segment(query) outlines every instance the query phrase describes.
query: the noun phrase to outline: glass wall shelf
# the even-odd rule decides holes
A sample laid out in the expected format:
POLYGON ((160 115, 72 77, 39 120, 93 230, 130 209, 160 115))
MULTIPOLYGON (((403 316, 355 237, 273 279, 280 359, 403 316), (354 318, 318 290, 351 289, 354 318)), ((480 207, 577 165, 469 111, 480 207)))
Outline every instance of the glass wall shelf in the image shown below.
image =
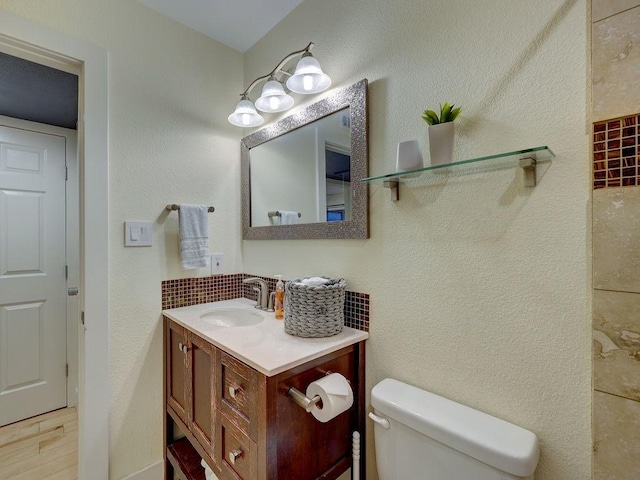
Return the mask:
POLYGON ((536 186, 536 165, 541 163, 550 162, 556 156, 549 147, 545 146, 536 147, 453 162, 448 164, 429 166, 418 169, 400 172, 396 172, 365 178, 360 181, 364 183, 381 183, 385 186, 392 189, 391 195, 393 200, 398 200, 398 184, 426 177, 433 177, 442 178, 441 175, 457 176, 477 172, 482 172, 517 167, 524 168, 524 186, 536 186))

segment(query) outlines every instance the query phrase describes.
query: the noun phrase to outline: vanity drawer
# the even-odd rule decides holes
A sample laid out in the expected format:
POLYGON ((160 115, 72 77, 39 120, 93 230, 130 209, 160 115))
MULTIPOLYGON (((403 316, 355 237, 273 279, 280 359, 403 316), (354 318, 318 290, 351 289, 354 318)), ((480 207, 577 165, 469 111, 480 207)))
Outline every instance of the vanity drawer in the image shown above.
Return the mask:
POLYGON ((257 445, 249 437, 224 415, 220 415, 220 419, 218 431, 218 440, 216 443, 216 460, 221 467, 224 473, 230 478, 241 480, 253 480, 258 478, 257 465, 257 445))
POLYGON ((228 418, 253 439, 257 438, 258 389, 259 373, 222 351, 218 351, 220 358, 217 364, 220 370, 219 374, 220 382, 217 394, 218 398, 218 407, 228 418))

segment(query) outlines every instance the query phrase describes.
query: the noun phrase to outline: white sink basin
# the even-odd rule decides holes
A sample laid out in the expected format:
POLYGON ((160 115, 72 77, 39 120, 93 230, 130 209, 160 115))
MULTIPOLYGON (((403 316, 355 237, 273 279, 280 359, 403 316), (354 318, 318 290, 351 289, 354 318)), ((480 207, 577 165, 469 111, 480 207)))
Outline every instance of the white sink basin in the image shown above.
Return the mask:
POLYGON ((223 307, 209 310, 203 313, 200 317, 202 320, 215 326, 228 327, 238 327, 255 325, 263 321, 264 317, 259 313, 245 308, 223 307))

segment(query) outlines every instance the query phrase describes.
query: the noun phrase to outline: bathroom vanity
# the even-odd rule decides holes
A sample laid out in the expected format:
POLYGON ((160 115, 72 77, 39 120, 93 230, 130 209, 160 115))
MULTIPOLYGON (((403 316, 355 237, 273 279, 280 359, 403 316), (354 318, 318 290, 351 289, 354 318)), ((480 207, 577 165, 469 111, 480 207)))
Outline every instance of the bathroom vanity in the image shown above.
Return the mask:
MULTIPOLYGON (((164 371, 166 415, 164 433, 165 460, 165 478, 206 479, 200 462, 203 458, 220 480, 295 480, 336 479, 352 465, 352 431, 364 432, 364 365, 366 332, 345 327, 344 331, 334 337, 306 339, 284 334, 283 320, 275 320, 274 314, 253 309, 253 303, 245 298, 228 301, 164 310, 164 371), (340 373, 350 382, 354 395, 354 403, 350 409, 326 423, 321 423, 294 402, 288 392, 292 388, 304 393, 308 385, 329 373, 340 373), (206 313, 217 310, 232 317, 232 326, 222 326, 220 319, 206 320, 206 313), (257 315, 263 316, 255 325, 242 323, 257 315)), ((360 471, 364 473, 364 443, 361 449, 360 471)))

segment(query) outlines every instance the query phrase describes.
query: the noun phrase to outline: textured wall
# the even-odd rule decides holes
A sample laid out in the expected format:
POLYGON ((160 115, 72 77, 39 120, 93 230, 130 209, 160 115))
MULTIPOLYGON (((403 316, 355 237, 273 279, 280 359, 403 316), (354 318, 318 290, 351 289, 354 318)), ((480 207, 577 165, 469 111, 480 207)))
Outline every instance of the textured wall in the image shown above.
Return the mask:
POLYGON ((162 334, 159 314, 161 280, 197 274, 181 270, 177 253, 177 214, 162 211, 167 203, 204 203, 216 206, 216 212, 210 217, 211 251, 224 251, 227 271, 241 271, 239 224, 239 131, 225 121, 242 87, 242 55, 174 22, 133 1, 117 0, 55 0, 44 2, 33 0, 0 0, 0 8, 72 36, 89 41, 109 51, 110 205, 109 229, 110 233, 110 336, 110 478, 118 479, 159 460, 162 454, 162 334), (150 248, 123 248, 123 224, 125 220, 154 220, 154 246, 150 248))
MULTIPOLYGON (((463 106, 456 143, 459 158, 548 144, 558 157, 543 173, 535 190, 522 187, 521 173, 515 170, 476 174, 430 183, 420 180, 401 187, 399 203, 390 203, 388 191, 379 186, 370 186, 371 239, 347 241, 243 241, 244 270, 266 275, 282 273, 288 278, 312 273, 346 277, 351 289, 371 293, 371 321, 367 357, 368 387, 390 375, 531 429, 541 438, 542 450, 536 480, 573 480, 590 478, 591 451, 590 268, 589 234, 590 230, 588 128, 588 11, 586 2, 576 0, 510 1, 481 0, 441 1, 329 0, 303 3, 245 55, 245 83, 273 68, 280 58, 314 40, 315 54, 338 88, 368 77, 370 106, 370 174, 382 174, 394 170, 396 143, 411 138, 426 142, 426 127, 420 117, 422 110, 448 100, 463 106)), ((375 469, 369 424, 369 474, 375 469)))
POLYGON ((640 218, 638 214, 640 206, 640 176, 637 169, 640 159, 640 0, 593 0, 592 68, 594 136, 593 246, 594 289, 593 347, 594 369, 594 480, 617 479, 636 479, 640 470, 640 324, 637 316, 640 305, 640 218))

